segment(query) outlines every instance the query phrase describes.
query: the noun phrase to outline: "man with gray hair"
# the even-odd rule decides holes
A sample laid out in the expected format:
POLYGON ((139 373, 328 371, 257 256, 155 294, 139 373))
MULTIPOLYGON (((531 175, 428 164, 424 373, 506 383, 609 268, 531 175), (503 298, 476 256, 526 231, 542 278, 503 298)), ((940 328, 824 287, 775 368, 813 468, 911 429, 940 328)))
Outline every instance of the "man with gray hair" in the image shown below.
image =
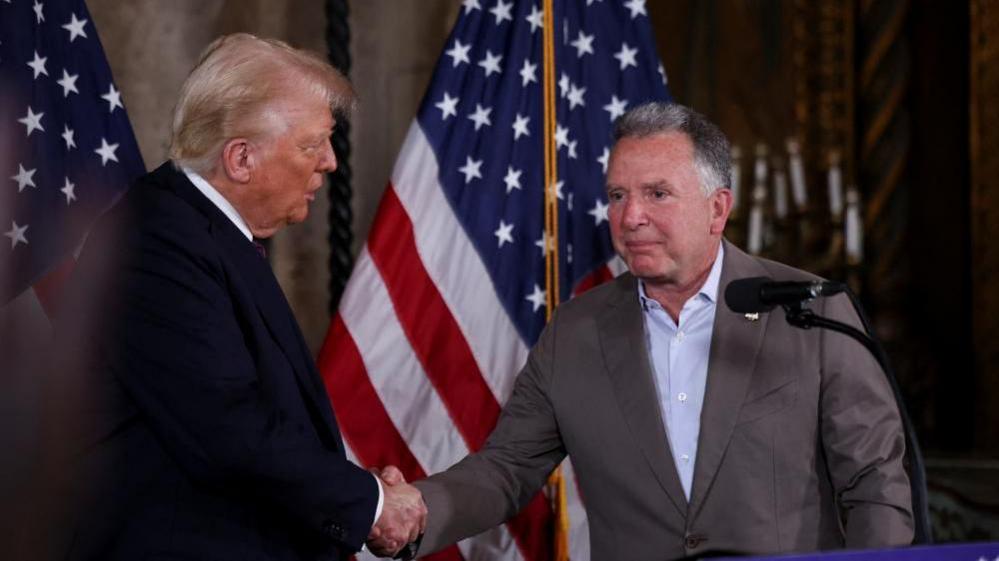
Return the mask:
POLYGON ((354 93, 346 79, 321 58, 276 41, 237 33, 212 42, 184 83, 174 115, 171 160, 139 180, 90 237, 78 270, 86 277, 110 254, 111 268, 104 275, 112 301, 104 311, 109 323, 96 341, 92 388, 99 388, 92 412, 79 420, 82 444, 74 472, 81 480, 73 499, 76 516, 64 527, 73 533, 65 559, 225 559, 262 560, 347 559, 371 536, 398 548, 422 532, 426 512, 418 491, 408 485, 383 486, 376 476, 348 461, 328 396, 296 322, 258 242, 287 225, 303 221, 325 175, 338 165, 329 140, 338 115, 351 107, 354 93))
MULTIPOLYGON (((571 458, 588 515, 592 559, 665 560, 722 552, 756 554, 909 544, 913 534, 908 480, 902 465, 904 443, 899 413, 885 378, 865 349, 839 333, 791 328, 780 316, 736 314, 718 303, 719 290, 738 277, 768 276, 778 280, 813 280, 813 275, 746 254, 722 238, 733 199, 728 187, 729 143, 718 128, 701 115, 681 105, 653 103, 634 108, 618 120, 606 180, 611 238, 629 272, 560 306, 530 354, 497 425, 483 449, 442 473, 416 483, 430 510, 421 555, 507 520, 526 504, 566 455, 571 458)), ((857 325, 858 320, 844 296, 817 302, 817 313, 857 325)))

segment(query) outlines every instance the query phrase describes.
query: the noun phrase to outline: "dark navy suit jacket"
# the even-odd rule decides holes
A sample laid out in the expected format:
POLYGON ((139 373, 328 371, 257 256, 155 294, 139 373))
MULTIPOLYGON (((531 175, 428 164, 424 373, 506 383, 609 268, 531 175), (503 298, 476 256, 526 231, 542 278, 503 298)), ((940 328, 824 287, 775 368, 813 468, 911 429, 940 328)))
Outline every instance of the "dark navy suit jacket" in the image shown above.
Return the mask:
POLYGON ((95 398, 81 455, 72 469, 82 483, 72 499, 77 514, 70 524, 70 559, 178 559, 245 560, 340 559, 359 549, 370 529, 379 495, 374 477, 347 460, 328 397, 297 324, 269 266, 242 233, 169 162, 139 180, 94 233, 81 258, 80 275, 88 275, 88 261, 102 261, 112 251, 107 327, 97 342, 95 398))

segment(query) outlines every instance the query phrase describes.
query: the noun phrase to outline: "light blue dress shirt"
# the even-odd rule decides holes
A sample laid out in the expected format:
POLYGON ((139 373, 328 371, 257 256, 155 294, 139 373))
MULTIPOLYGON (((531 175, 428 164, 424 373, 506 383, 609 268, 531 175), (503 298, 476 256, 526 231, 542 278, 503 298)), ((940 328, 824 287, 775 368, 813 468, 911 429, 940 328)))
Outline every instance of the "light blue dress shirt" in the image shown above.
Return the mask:
POLYGON ((717 256, 708 277, 698 293, 686 302, 680 312, 678 325, 658 302, 646 296, 643 282, 638 283, 639 298, 642 305, 647 347, 654 375, 662 416, 671 450, 685 495, 690 500, 700 427, 700 417, 704 400, 709 356, 724 249, 720 244, 717 256))

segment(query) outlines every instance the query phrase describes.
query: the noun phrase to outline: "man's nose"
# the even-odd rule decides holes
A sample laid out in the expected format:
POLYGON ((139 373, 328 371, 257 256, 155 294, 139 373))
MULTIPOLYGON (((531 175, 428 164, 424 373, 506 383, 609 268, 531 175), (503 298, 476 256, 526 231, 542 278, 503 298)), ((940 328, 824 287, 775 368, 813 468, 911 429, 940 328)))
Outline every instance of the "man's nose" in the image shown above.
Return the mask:
POLYGON ((324 152, 320 161, 319 169, 324 172, 331 173, 337 169, 338 164, 336 156, 329 138, 324 144, 324 152))
POLYGON ((635 229, 647 223, 647 214, 643 203, 639 200, 632 198, 624 202, 622 212, 622 222, 623 226, 629 229, 635 229))

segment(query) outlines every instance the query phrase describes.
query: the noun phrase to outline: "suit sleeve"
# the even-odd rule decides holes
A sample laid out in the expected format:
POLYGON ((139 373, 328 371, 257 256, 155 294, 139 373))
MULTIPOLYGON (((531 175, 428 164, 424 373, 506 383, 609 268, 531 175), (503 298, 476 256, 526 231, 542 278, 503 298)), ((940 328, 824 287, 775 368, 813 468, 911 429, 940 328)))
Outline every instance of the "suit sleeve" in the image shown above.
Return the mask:
POLYGON ((504 407, 497 424, 481 451, 470 455, 444 472, 413 484, 423 493, 428 509, 427 527, 420 549, 421 556, 498 525, 517 514, 543 486, 549 475, 566 455, 548 392, 554 372, 553 358, 558 320, 556 316, 542 334, 537 345, 531 350, 526 364, 517 377, 512 394, 504 407))
POLYGON ((121 266, 119 327, 109 349, 112 371, 163 445, 196 484, 265 509, 281 509, 297 526, 316 530, 319 539, 328 539, 352 550, 359 550, 370 529, 379 495, 372 475, 346 460, 341 452, 323 445, 304 411, 286 411, 287 401, 275 400, 275 381, 259 375, 260 362, 267 361, 267 367, 287 367, 287 383, 294 384, 294 373, 278 353, 266 356, 251 352, 244 326, 246 321, 233 305, 219 251, 208 232, 182 226, 184 221, 171 221, 172 229, 144 229, 144 233, 130 235, 128 261, 121 266))
MULTIPOLYGON (((910 544, 913 536, 913 522, 909 481, 903 466, 905 448, 904 435, 899 413, 894 397, 883 371, 867 350, 858 343, 842 334, 823 329, 822 336, 821 434, 824 452, 839 506, 845 517, 846 548, 860 549, 910 544)), ((828 300, 822 313, 828 317, 860 328, 860 323, 847 297, 841 296, 828 300)))

